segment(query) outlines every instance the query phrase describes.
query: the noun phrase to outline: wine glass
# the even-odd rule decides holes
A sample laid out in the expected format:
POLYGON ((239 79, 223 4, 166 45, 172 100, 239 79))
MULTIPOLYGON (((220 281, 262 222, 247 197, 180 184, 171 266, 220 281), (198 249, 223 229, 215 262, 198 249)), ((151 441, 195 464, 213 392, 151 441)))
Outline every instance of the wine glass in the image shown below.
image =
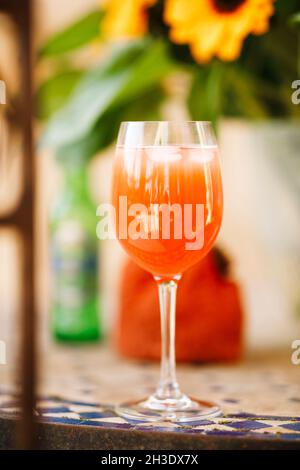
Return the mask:
POLYGON ((221 224, 223 203, 221 174, 216 140, 211 122, 189 121, 183 122, 165 121, 136 122, 122 122, 120 129, 115 153, 113 184, 113 202, 116 218, 115 222, 117 238, 125 250, 136 263, 153 275, 158 287, 161 318, 161 333, 162 341, 160 382, 154 394, 140 401, 121 404, 116 409, 117 413, 126 419, 142 421, 161 421, 186 422, 193 421, 198 418, 217 416, 220 412, 219 407, 213 403, 192 398, 182 393, 176 379, 175 346, 175 311, 177 286, 183 273, 207 254, 216 238, 221 224))

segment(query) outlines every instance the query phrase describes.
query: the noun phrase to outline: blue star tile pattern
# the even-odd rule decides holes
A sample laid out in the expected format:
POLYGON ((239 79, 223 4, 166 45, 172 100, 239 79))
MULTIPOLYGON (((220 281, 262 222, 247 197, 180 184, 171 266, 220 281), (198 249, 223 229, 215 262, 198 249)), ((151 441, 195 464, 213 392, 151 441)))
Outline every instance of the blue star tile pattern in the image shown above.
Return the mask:
POLYGON ((291 440, 297 440, 295 441, 299 440, 299 435, 300 434, 296 433, 285 434, 284 433, 280 435, 280 437, 283 441, 284 439, 291 440))
MULTIPOLYGON (((85 426, 112 429, 133 430, 165 432, 171 432, 183 434, 195 434, 212 436, 243 437, 250 437, 254 439, 278 439, 290 441, 300 441, 300 416, 284 416, 255 414, 244 411, 233 412, 221 417, 199 420, 194 422, 177 424, 171 423, 151 423, 129 422, 116 415, 112 405, 98 403, 81 400, 74 400, 64 397, 40 396, 36 411, 37 419, 43 422, 71 425, 85 426)), ((17 400, 7 393, 0 393, 0 415, 15 415, 18 411, 17 400)))
POLYGON ((266 427, 266 424, 264 423, 253 420, 241 420, 241 421, 229 423, 227 425, 238 430, 254 430, 261 429, 266 427))
POLYGON ((288 429, 295 431, 296 431, 300 432, 300 419, 299 422, 295 422, 282 425, 283 428, 288 429))
POLYGON ((103 418, 114 417, 115 415, 113 411, 105 411, 101 412, 97 411, 91 412, 80 412, 79 414, 80 418, 84 419, 88 419, 103 418))
POLYGON ((69 407, 63 406, 60 407, 53 407, 43 408, 37 407, 37 409, 36 409, 39 415, 52 414, 50 415, 61 413, 66 413, 70 412, 69 407))

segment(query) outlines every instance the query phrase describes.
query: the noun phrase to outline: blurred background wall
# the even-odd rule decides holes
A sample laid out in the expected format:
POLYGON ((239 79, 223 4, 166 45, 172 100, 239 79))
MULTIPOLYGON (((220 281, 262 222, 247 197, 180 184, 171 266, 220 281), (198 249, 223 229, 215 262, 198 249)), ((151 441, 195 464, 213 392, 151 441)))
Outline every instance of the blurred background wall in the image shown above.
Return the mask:
MULTIPOLYGON (((300 144, 299 125, 279 121, 276 125, 269 122, 262 124, 236 119, 224 119, 221 124, 219 134, 225 190, 225 214, 219 244, 224 247, 232 261, 234 273, 242 288, 246 317, 246 342, 248 350, 275 348, 290 344, 300 326, 300 302, 299 285, 300 263, 299 172, 300 167, 299 152, 300 144)), ((38 299, 39 317, 44 341, 49 341, 49 304, 51 284, 48 250, 48 217, 49 209, 61 184, 61 175, 51 152, 38 150, 37 154, 38 182, 38 218, 37 222, 38 258, 38 299)), ((95 7, 95 0, 36 0, 36 43, 37 47, 45 41, 47 37, 84 13, 95 7)), ((102 241, 101 246, 101 272, 99 281, 101 285, 102 307, 105 330, 109 331, 114 321, 118 300, 117 293, 120 271, 126 257, 116 241, 102 241)), ((93 197, 97 204, 110 199, 110 182, 113 148, 109 148, 94 159, 89 167, 90 179, 93 197)), ((175 86, 176 93, 172 93, 164 106, 165 119, 186 119, 187 115, 181 103, 185 92, 185 77, 177 77, 166 84, 171 88, 175 86)), ((15 279, 14 272, 8 276, 5 269, 0 280, 1 296, 7 301, 1 315, 6 317, 7 330, 0 335, 8 338, 15 327, 9 316, 10 304, 15 298, 14 289, 7 279, 15 279)), ((17 256, 4 243, 0 244, 2 266, 8 265, 13 272, 17 256)), ((101 53, 100 49, 92 48, 78 57, 78 61, 87 61, 101 53)), ((43 64, 38 64, 35 71, 37 82, 47 73, 43 64)), ((36 124, 36 131, 39 136, 39 124, 36 124)))

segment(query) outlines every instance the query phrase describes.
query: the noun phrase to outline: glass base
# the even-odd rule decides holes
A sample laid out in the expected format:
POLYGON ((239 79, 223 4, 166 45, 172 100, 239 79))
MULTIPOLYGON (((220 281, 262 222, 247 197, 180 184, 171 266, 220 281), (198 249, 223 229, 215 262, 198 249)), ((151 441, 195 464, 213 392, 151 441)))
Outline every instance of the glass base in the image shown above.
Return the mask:
POLYGON ((154 395, 145 400, 125 403, 116 407, 116 413, 120 416, 128 420, 133 421, 147 422, 166 421, 177 423, 187 423, 195 421, 200 421, 203 419, 215 417, 221 415, 221 410, 218 405, 211 402, 194 399, 182 394, 179 398, 173 399, 169 398, 165 399, 161 399, 154 395))

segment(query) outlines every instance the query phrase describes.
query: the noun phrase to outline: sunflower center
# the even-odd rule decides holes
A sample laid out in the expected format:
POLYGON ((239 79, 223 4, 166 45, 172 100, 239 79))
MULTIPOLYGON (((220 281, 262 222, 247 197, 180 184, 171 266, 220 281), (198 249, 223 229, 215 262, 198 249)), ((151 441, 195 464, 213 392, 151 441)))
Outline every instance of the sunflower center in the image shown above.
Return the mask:
POLYGON ((246 0, 213 0, 213 4, 214 3, 217 10, 222 13, 232 12, 239 8, 245 1, 246 0))

